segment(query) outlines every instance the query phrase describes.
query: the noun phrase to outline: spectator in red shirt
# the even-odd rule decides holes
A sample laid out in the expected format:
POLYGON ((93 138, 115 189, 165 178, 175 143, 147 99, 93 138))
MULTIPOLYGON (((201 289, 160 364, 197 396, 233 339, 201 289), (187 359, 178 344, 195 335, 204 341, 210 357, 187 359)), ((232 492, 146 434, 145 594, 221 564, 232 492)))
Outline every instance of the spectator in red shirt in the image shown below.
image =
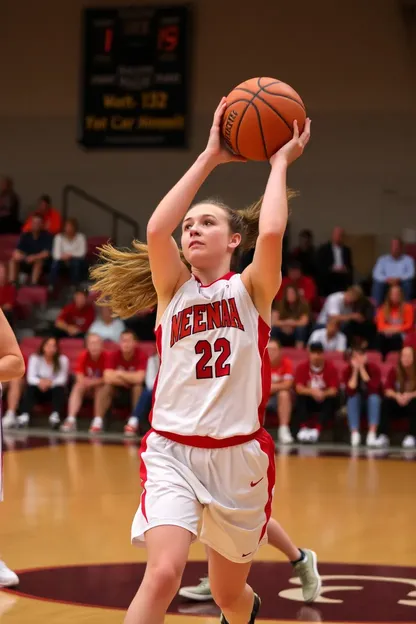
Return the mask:
POLYGON ((290 359, 282 355, 279 341, 272 337, 268 345, 268 351, 270 359, 271 369, 271 386, 270 397, 266 409, 274 412, 278 414, 279 421, 278 438, 280 443, 285 444, 290 444, 294 442, 289 427, 292 409, 292 401, 291 392, 294 376, 292 363, 290 359))
POLYGON ((138 418, 132 414, 141 394, 145 377, 147 361, 147 357, 139 347, 137 341, 135 334, 129 330, 125 330, 122 334, 120 340, 120 350, 110 354, 105 366, 104 375, 104 380, 105 384, 103 392, 103 402, 100 408, 102 413, 106 413, 110 406, 116 390, 120 392, 128 395, 131 412, 131 414, 124 428, 125 435, 135 435, 138 429, 138 418))
POLYGON ((89 334, 86 339, 86 349, 81 352, 78 359, 76 367, 76 381, 69 396, 68 411, 68 415, 61 427, 61 432, 70 433, 77 429, 77 416, 85 397, 93 398, 94 404, 94 417, 89 428, 89 432, 94 434, 102 431, 104 413, 100 411, 102 401, 100 395, 103 391, 104 385, 104 371, 106 364, 106 358, 108 357, 103 348, 103 341, 97 334, 89 334))
POLYGON ((280 290, 277 294, 275 300, 281 300, 284 291, 288 286, 292 286, 296 288, 303 299, 308 303, 310 307, 313 307, 317 296, 317 291, 315 283, 312 278, 307 276, 302 273, 300 262, 292 261, 288 267, 288 275, 283 278, 280 290))
POLYGON ((77 289, 74 294, 73 302, 65 306, 62 310, 55 322, 55 335, 60 338, 71 337, 83 338, 92 324, 95 318, 95 309, 93 304, 88 301, 88 292, 83 289, 77 289))
POLYGON ((7 276, 7 268, 4 263, 0 263, 0 306, 9 324, 13 326, 13 310, 15 306, 16 302, 16 289, 14 285, 8 281, 7 276))
POLYGON ((325 359, 322 343, 310 343, 309 348, 309 361, 300 363, 295 373, 295 386, 297 397, 297 406, 301 427, 296 438, 301 442, 307 442, 316 443, 319 439, 320 433, 323 423, 335 413, 336 407, 336 400, 339 388, 339 380, 337 370, 331 362, 325 359), (319 414, 319 426, 312 428, 307 427, 311 414, 319 414))
POLYGON ((398 364, 389 371, 385 385, 385 399, 383 405, 379 431, 378 446, 389 446, 389 432, 392 419, 406 418, 408 421, 408 431, 402 442, 403 448, 412 449, 416 447, 416 351, 410 347, 403 347, 401 351, 398 364))
POLYGON ((42 195, 39 199, 37 208, 28 218, 24 224, 22 232, 30 232, 32 229, 32 221, 34 216, 41 215, 44 222, 44 227, 46 231, 53 235, 57 234, 61 231, 62 223, 61 216, 58 210, 53 207, 51 203, 51 199, 49 195, 42 195))
POLYGON ((366 443, 367 447, 374 447, 378 445, 377 440, 377 430, 380 420, 381 398, 381 371, 379 366, 375 363, 368 361, 365 348, 357 346, 352 349, 349 365, 345 369, 343 373, 343 381, 347 398, 347 411, 348 419, 351 435, 351 446, 355 447, 359 446, 361 441, 360 428, 360 418, 364 405, 366 410, 369 425, 366 443))

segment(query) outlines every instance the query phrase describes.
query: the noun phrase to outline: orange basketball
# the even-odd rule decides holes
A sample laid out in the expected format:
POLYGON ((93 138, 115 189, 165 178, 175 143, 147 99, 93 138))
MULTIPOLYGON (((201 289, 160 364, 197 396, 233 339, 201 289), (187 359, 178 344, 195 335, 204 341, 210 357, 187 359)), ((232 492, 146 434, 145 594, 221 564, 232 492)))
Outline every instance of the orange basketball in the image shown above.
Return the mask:
POLYGON ((305 107, 298 93, 290 85, 273 78, 261 77, 247 80, 236 87, 227 97, 227 105, 222 124, 222 134, 227 145, 233 152, 250 160, 267 160, 280 148, 293 137, 293 121, 297 120, 300 133, 303 129, 306 117, 305 107))

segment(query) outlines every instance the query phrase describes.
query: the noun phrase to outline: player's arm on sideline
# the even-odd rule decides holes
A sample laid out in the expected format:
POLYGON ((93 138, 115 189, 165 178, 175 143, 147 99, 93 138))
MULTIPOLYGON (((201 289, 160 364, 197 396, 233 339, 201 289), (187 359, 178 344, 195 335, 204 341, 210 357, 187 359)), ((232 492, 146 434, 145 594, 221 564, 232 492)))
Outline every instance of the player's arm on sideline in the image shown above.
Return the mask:
POLYGON ((0 381, 7 381, 20 378, 25 374, 25 366, 24 359, 13 331, 2 310, 0 308, 0 381))

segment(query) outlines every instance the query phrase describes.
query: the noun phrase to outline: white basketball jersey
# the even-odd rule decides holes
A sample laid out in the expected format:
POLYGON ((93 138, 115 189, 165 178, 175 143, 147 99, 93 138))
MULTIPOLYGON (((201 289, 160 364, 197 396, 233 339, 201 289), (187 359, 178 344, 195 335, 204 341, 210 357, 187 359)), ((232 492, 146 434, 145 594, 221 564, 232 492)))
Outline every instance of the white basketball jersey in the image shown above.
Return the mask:
POLYGON ((165 311, 156 332, 157 344, 161 359, 159 374, 154 389, 154 402, 152 416, 152 427, 157 431, 186 436, 208 436, 219 440, 254 434, 262 425, 265 407, 270 391, 270 366, 267 348, 270 329, 259 315, 239 275, 230 273, 205 287, 193 276, 179 289, 165 311))

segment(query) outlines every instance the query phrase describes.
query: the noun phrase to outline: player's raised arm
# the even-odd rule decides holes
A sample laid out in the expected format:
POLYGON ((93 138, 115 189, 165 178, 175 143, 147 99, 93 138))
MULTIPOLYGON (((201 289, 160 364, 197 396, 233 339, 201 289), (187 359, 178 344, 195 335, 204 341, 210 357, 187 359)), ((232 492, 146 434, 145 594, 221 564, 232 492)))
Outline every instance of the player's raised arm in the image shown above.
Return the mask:
POLYGON ((25 366, 23 357, 13 331, 6 318, 2 310, 0 308, 0 382, 22 377, 25 372, 25 366))
POLYGON ((226 105, 226 99, 223 97, 215 112, 206 149, 202 153, 186 173, 161 201, 150 218, 147 228, 147 239, 153 282, 159 297, 163 298, 171 296, 182 276, 190 274, 181 260, 178 248, 172 237, 173 233, 183 219, 200 187, 216 166, 223 163, 243 160, 222 147, 220 137, 220 124, 226 105))
POLYGON ((270 315, 270 306, 280 286, 281 280, 282 246, 283 238, 287 223, 288 213, 287 188, 287 167, 301 155, 310 137, 310 120, 307 118, 303 132, 299 137, 298 122, 294 121, 294 137, 270 158, 271 169, 261 208, 259 222, 259 232, 252 262, 243 273, 243 279, 247 283, 254 303, 262 316, 270 315))

